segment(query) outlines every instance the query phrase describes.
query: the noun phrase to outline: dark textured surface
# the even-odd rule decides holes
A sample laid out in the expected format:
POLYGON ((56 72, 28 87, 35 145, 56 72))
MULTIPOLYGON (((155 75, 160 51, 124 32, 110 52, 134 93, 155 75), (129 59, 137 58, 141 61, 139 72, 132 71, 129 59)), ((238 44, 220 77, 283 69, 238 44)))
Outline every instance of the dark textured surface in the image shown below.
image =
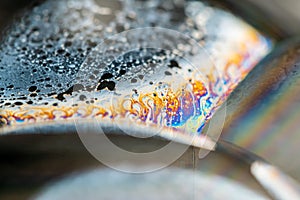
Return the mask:
MULTIPOLYGON (((32 135, 2 136, 0 139, 0 154, 1 158, 0 165, 0 171, 6 173, 0 173, 0 199, 25 199, 34 195, 43 187, 56 180, 58 180, 68 175, 91 169, 100 168, 104 167, 101 163, 89 154, 76 134, 69 134, 65 135, 32 135)), ((260 187, 249 173, 249 166, 242 163, 221 153, 212 153, 202 160, 197 159, 198 149, 189 148, 172 166, 201 172, 209 174, 224 176, 247 186, 265 195, 264 191, 260 187)), ((123 136, 111 136, 110 139, 116 142, 120 147, 125 146, 130 147, 131 151, 142 152, 167 144, 168 142, 154 139, 138 140, 123 136)))
MULTIPOLYGON (((1 30, 7 26, 12 21, 15 16, 16 15, 21 12, 26 8, 31 6, 35 1, 36 0, 2 0, 0 3, 0 28, 1 30)), ((0 37, 1 39, 1 35, 0 37)))

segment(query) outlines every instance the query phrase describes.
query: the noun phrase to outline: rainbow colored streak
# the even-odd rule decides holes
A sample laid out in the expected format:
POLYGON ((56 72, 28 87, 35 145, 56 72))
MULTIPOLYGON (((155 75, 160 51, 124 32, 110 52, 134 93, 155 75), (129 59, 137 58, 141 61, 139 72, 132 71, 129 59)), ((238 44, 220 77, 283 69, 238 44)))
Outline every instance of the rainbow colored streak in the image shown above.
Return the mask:
MULTIPOLYGON (((292 155, 298 152, 299 133, 298 129, 300 116, 299 109, 299 104, 297 101, 299 94, 299 80, 292 77, 279 88, 275 92, 264 95, 264 104, 260 104, 251 109, 248 113, 243 116, 237 121, 239 123, 235 127, 230 129, 224 137, 229 140, 254 152, 270 160, 277 162, 276 164, 281 165, 288 162, 292 165, 293 162, 289 162, 292 155)), ((295 160, 295 165, 300 166, 299 162, 295 160)))
MULTIPOLYGON (((153 123, 162 126, 174 127, 192 133, 200 133, 203 127, 236 86, 248 73, 270 50, 272 46, 271 42, 251 27, 238 20, 228 20, 233 27, 227 26, 222 27, 222 32, 226 33, 220 39, 210 43, 204 44, 203 48, 207 50, 216 64, 215 69, 210 69, 213 74, 216 69, 221 77, 215 79, 212 75, 207 77, 209 82, 202 80, 194 75, 182 83, 181 89, 174 89, 173 83, 166 80, 161 80, 162 84, 167 86, 163 92, 158 92, 157 87, 161 87, 160 83, 153 86, 152 90, 146 92, 140 91, 137 95, 131 91, 128 91, 129 98, 116 98, 117 103, 112 105, 110 102, 104 102, 100 100, 95 100, 92 104, 74 101, 71 95, 66 95, 67 102, 62 102, 57 106, 24 105, 14 108, 4 109, 0 111, 0 117, 1 123, 5 125, 14 126, 45 121, 70 120, 77 119, 96 118, 100 119, 107 118, 115 121, 119 118, 124 118, 134 122, 145 123, 153 123), (236 29, 235 35, 230 35, 231 28, 236 29), (221 82, 225 87, 221 92, 219 87, 221 82)), ((56 101, 55 95, 47 98, 49 105, 56 101)), ((103 93, 95 93, 99 99, 103 97, 103 93)))

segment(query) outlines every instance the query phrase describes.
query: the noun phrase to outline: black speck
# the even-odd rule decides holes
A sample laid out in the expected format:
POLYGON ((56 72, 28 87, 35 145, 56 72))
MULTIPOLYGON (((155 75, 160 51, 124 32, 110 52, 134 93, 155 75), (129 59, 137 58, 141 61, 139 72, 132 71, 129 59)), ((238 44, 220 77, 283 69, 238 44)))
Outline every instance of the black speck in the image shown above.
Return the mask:
POLYGON ((20 102, 15 102, 14 104, 18 106, 22 105, 24 103, 20 102))
POLYGON ((7 86, 8 89, 10 89, 14 88, 14 85, 11 85, 7 86))
POLYGON ((142 79, 145 77, 142 75, 138 75, 139 79, 143 80, 142 79))
POLYGON ((119 33, 124 31, 125 30, 123 25, 121 24, 117 24, 116 27, 117 32, 119 33))
POLYGON ((174 60, 170 60, 170 64, 168 65, 170 68, 174 68, 175 67, 181 69, 181 68, 178 63, 178 62, 174 60))
POLYGON ((165 71, 165 75, 170 76, 173 74, 168 71, 165 71))
POLYGON ((59 54, 63 54, 65 51, 62 49, 58 49, 57 52, 59 54))
POLYGON ((136 83, 137 81, 137 79, 133 78, 132 80, 131 78, 131 83, 136 83))
POLYGON ((36 93, 32 93, 31 95, 30 93, 30 97, 36 97, 38 95, 36 93))
POLYGON ((79 91, 84 89, 84 86, 81 84, 76 84, 74 85, 64 92, 58 94, 56 98, 61 101, 63 101, 65 99, 64 94, 73 95, 71 94, 75 91, 79 91))
POLYGON ((101 82, 97 88, 97 90, 102 90, 106 88, 111 91, 113 91, 115 88, 115 82, 111 81, 104 81, 102 82, 101 82))
POLYGON ((126 70, 121 69, 120 71, 120 75, 124 75, 126 72, 126 70))
POLYGON ((65 47, 70 47, 72 44, 72 42, 68 41, 65 42, 65 47))
POLYGON ((104 73, 101 77, 100 81, 108 79, 113 78, 113 75, 110 73, 104 73))
POLYGON ((80 95, 79 98, 80 101, 82 101, 86 100, 86 96, 84 95, 80 95))

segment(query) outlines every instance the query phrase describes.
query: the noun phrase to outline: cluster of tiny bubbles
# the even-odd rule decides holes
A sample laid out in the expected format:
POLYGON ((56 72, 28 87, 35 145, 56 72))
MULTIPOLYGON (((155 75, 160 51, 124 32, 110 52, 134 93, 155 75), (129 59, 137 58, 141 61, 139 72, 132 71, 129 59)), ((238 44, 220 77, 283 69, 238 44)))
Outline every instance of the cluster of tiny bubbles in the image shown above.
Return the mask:
MULTIPOLYGON (((2 32, 0 42, 0 125, 22 124, 70 119, 86 122, 83 118, 93 119, 112 122, 125 122, 130 130, 132 124, 151 129, 151 125, 162 125, 162 130, 174 129, 182 133, 191 133, 195 136, 207 134, 217 140, 221 133, 222 121, 227 113, 220 114, 213 128, 202 131, 204 126, 235 85, 268 51, 265 40, 253 29, 226 12, 211 7, 199 1, 169 0, 115 0, 111 1, 97 0, 46 0, 32 6, 18 17, 2 32), (245 62, 247 69, 243 70, 245 62), (127 123, 132 119, 134 123, 127 123), (234 29, 235 35, 231 34, 234 29)), ((77 126, 77 133, 84 144, 90 151, 85 134, 87 126, 77 126)), ((167 151, 170 161, 184 151, 176 148, 179 152, 174 157, 169 154, 174 152, 167 151)), ((181 134, 177 141, 187 143, 185 135, 181 134)), ((171 131, 162 131, 166 134, 172 134, 171 131)), ((172 137, 168 135, 164 138, 172 137)))
MULTIPOLYGON (((81 65, 89 53, 108 36, 137 27, 158 26, 176 29, 188 30, 190 25, 184 25, 184 16, 178 17, 184 14, 184 5, 178 2, 164 1, 162 4, 155 0, 146 2, 140 1, 101 1, 85 0, 81 1, 71 0, 62 1, 56 0, 34 4, 22 13, 21 17, 18 16, 2 33, 0 48, 0 74, 0 106, 5 108, 14 107, 18 107, 22 105, 53 105, 55 106, 60 105, 65 98, 56 98, 64 95, 58 95, 65 92, 74 85, 74 81, 81 65), (179 12, 166 12, 174 8, 179 12)), ((102 74, 94 70, 94 74, 90 74, 90 79, 100 79, 102 74)), ((130 80, 133 82, 145 72, 141 72, 139 76, 130 80)), ((123 70, 118 72, 122 74, 123 70)))
POLYGON ((194 118, 196 122, 193 131, 197 131, 200 124, 205 122, 205 114, 202 104, 207 101, 210 102, 208 109, 212 106, 212 99, 209 98, 210 94, 208 83, 212 81, 207 78, 214 67, 206 53, 196 42, 187 36, 178 32, 165 28, 144 28, 134 29, 112 36, 105 40, 92 50, 89 55, 83 63, 77 75, 76 85, 72 92, 77 98, 72 99, 76 101, 83 99, 98 99, 92 103, 105 108, 110 108, 118 113, 118 117, 141 122, 154 123, 163 126, 181 127, 185 128, 185 122, 194 118), (191 60, 198 54, 202 54, 201 64, 196 60, 191 60))
POLYGON ((2 98, 10 101, 3 104, 8 107, 8 102, 18 106, 25 103, 32 104, 33 100, 35 104, 48 104, 47 99, 43 102, 44 98, 54 95, 59 92, 64 90, 70 83, 88 52, 92 48, 101 40, 97 35, 98 30, 94 30, 93 26, 88 27, 86 31, 81 28, 85 26, 85 21, 91 20, 96 13, 88 12, 90 4, 85 5, 81 3, 82 8, 78 7, 75 2, 69 1, 67 2, 49 1, 39 5, 34 5, 31 11, 25 12, 21 19, 16 19, 14 23, 8 28, 1 44, 1 62, 0 64, 2 72, 1 81, 2 98), (83 21, 74 21, 78 15, 82 16, 83 21), (73 24, 70 27, 63 26, 67 24, 73 24), (94 37, 89 37, 92 32, 94 37), (17 101, 12 103, 13 99, 17 101), (84 40, 80 39, 83 36, 84 40))

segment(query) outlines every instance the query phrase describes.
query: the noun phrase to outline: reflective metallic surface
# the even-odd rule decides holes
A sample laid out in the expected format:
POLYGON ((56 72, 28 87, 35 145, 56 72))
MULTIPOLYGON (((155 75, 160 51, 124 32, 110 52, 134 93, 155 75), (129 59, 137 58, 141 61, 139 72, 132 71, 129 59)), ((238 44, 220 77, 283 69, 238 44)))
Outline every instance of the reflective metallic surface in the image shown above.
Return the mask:
POLYGON ((87 0, 85 1, 48 1, 36 6, 8 29, 2 43, 1 71, 3 75, 1 79, 1 121, 4 126, 16 126, 42 122, 63 121, 81 118, 105 118, 118 121, 118 118, 125 118, 134 123, 150 123, 183 129, 190 133, 199 133, 215 111, 237 85, 262 57, 268 53, 272 46, 271 41, 233 15, 200 2, 166 2, 162 4, 156 1, 146 3, 130 1, 106 3, 87 0), (152 28, 131 30, 133 28, 150 27, 169 28, 165 29, 152 28), (179 31, 183 35, 177 34, 171 30, 179 31), (170 12, 177 8, 180 12, 170 12))
POLYGON ((210 175, 196 171, 192 171, 175 168, 168 168, 156 173, 139 175, 125 174, 108 169, 96 170, 92 170, 72 177, 66 178, 44 189, 41 193, 36 196, 36 199, 64 199, 68 198, 77 199, 92 199, 96 196, 101 199, 121 199, 125 197, 132 199, 164 199, 175 200, 199 198, 200 197, 206 199, 251 199, 266 199, 265 197, 249 189, 238 183, 220 176, 210 175), (217 189, 216 191, 212 192, 213 187, 217 189), (177 190, 181 191, 180 193, 174 192, 177 190), (116 185, 118 185, 118 189, 116 191, 116 185))
POLYGON ((299 180, 299 171, 300 163, 297 154, 299 146, 299 133, 298 129, 299 123, 298 111, 299 105, 299 39, 295 39, 281 45, 259 65, 248 76, 237 88, 227 102, 228 107, 228 121, 226 130, 223 137, 247 149, 260 155, 269 161, 279 166, 291 175, 299 180))
MULTIPOLYGON (((219 147, 202 160, 198 160, 199 148, 214 150, 214 141, 202 142, 204 138, 202 134, 193 144, 186 133, 202 133, 208 122, 218 124, 220 108, 229 107, 223 137, 254 152, 283 169, 290 175, 299 180, 298 137, 298 60, 299 48, 295 40, 278 47, 251 72, 254 66, 272 49, 273 41, 234 15, 206 3, 175 1, 88 1, 42 1, 25 10, 20 16, 10 22, 1 35, 0 54, 0 132, 1 176, 0 199, 19 199, 39 197, 45 199, 75 197, 79 198, 84 194, 93 196, 100 190, 102 195, 114 199, 121 196, 137 194, 143 197, 153 197, 162 187, 165 191, 159 197, 172 198, 181 197, 196 198, 200 196, 213 199, 224 197, 240 199, 241 192, 251 198, 287 197, 293 195, 288 184, 280 185, 277 179, 291 180, 281 173, 278 169, 268 165, 254 165, 250 168, 248 161, 253 161, 252 154, 228 151, 219 147), (187 149, 172 165, 161 171, 139 176, 114 171, 103 166, 90 155, 78 139, 73 118, 88 126, 91 119, 98 119, 106 126, 110 127, 112 121, 128 121, 126 129, 130 136, 154 134, 151 127, 163 126, 156 138, 134 138, 123 135, 124 126, 118 126, 119 130, 109 128, 108 137, 115 145, 128 152, 141 153, 156 151, 166 146, 174 131, 178 137, 174 150, 187 149), (277 194, 269 196, 266 192, 275 189, 277 194), (261 183, 265 190, 258 184, 257 180, 261 183), (191 143, 194 147, 184 146, 191 143), (245 78, 241 85, 236 85, 245 78)), ((129 164, 125 158, 116 159, 118 165, 140 168, 165 162, 163 157, 156 160, 145 158, 143 162, 129 164)), ((279 34, 283 31, 269 23, 266 10, 266 18, 252 18, 248 21, 259 20, 279 34)), ((113 157, 112 151, 106 150, 108 157, 113 157)), ((293 32, 288 27, 283 35, 293 32)), ((285 27, 278 21, 279 28, 285 27)), ((237 13, 242 16, 248 13, 237 13)))
MULTIPOLYGON (((0 141, 0 149, 1 159, 0 170, 6 173, 0 173, 1 181, 1 188, 0 197, 3 199, 7 198, 14 199, 24 199, 37 196, 57 183, 66 179, 70 184, 74 180, 82 180, 78 177, 84 176, 89 171, 107 172, 112 175, 117 174, 123 177, 133 178, 132 184, 140 184, 139 180, 143 179, 145 184, 160 183, 161 181, 155 178, 163 174, 166 180, 176 179, 177 185, 185 182, 191 184, 185 184, 186 190, 192 192, 187 194, 171 186, 162 184, 161 187, 167 188, 172 193, 176 193, 180 196, 185 196, 198 199, 199 191, 195 188, 202 189, 206 188, 195 183, 207 180, 210 186, 204 194, 211 196, 220 194, 221 190, 214 185, 213 182, 209 182, 205 177, 210 177, 221 181, 215 184, 226 185, 226 182, 237 184, 243 188, 247 188, 258 196, 268 199, 270 198, 267 193, 263 190, 250 173, 250 167, 242 162, 221 152, 213 152, 203 159, 198 159, 198 155, 199 149, 191 147, 176 161, 171 165, 163 170, 158 171, 147 174, 129 174, 115 171, 107 168, 89 154, 79 139, 75 134, 64 134, 58 133, 52 135, 48 134, 28 135, 7 135, 2 137, 0 141), (192 174, 204 177, 196 180, 185 175, 192 174), (174 171, 173 167, 176 169, 180 168, 182 170, 174 171), (224 177, 220 179, 217 177, 224 177)), ((134 152, 149 152, 164 146, 169 142, 152 138, 146 139, 140 139, 114 134, 109 137, 115 144, 124 149, 134 152)), ((96 191, 94 187, 89 188, 85 188, 79 186, 76 190, 80 193, 81 189, 91 194, 96 191)), ((120 158, 119 165, 126 165, 130 164, 120 158)), ((131 192, 135 191, 136 187, 129 185, 127 189, 131 192)), ((115 189, 126 187, 126 185, 122 185, 116 184, 115 189)), ((97 178, 93 182, 97 188, 97 181, 103 182, 97 178)), ((157 186, 152 185, 152 191, 157 189, 157 186)), ((146 192, 148 187, 143 188, 141 184, 142 189, 146 192)), ((147 195, 141 194, 141 197, 147 198, 147 195)), ((163 161, 157 160, 153 164, 163 161)), ((65 187, 72 187, 68 183, 65 187)), ((112 199, 115 192, 111 192, 112 199)), ((151 163, 140 163, 140 165, 147 164, 151 163)), ((235 192, 237 188, 232 188, 235 192)), ((107 185, 111 188, 112 184, 107 185)), ((156 195, 151 193, 148 195, 156 195)))

